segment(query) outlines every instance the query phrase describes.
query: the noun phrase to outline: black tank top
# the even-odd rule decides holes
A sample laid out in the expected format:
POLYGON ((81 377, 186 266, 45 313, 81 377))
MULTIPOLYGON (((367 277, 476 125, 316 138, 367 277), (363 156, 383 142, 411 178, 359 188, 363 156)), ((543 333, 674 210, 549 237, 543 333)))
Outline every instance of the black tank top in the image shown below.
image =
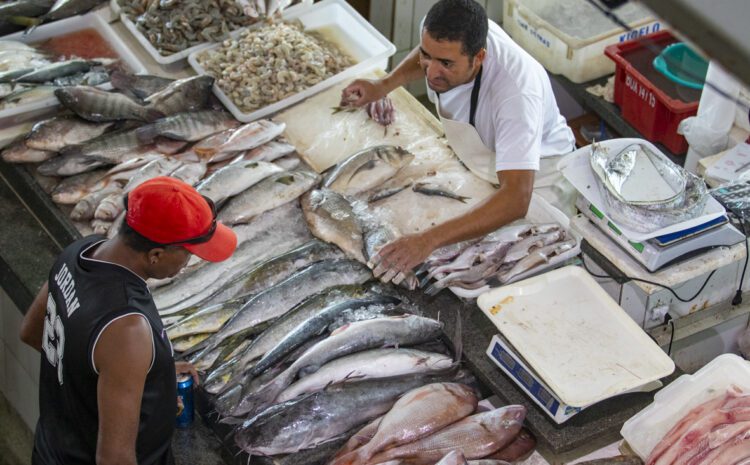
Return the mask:
POLYGON ((33 460, 35 464, 58 465, 95 464, 98 424, 97 384, 98 376, 93 364, 93 352, 97 339, 108 324, 121 317, 131 314, 145 315, 153 331, 153 361, 145 382, 136 447, 137 461, 142 465, 173 463, 171 445, 176 413, 176 379, 172 348, 145 281, 125 267, 84 257, 85 253, 103 240, 104 236, 91 236, 73 243, 63 251, 50 272, 49 291, 42 346, 39 393, 40 417, 36 428, 33 460))

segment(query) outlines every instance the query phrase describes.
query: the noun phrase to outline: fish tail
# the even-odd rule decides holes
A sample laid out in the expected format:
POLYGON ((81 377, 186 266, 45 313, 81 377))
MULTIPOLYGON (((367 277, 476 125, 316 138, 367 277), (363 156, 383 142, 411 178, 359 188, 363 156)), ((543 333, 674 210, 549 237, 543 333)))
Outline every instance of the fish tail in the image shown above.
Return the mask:
POLYGON ((135 133, 138 140, 141 144, 146 144, 152 142, 159 134, 159 130, 157 126, 153 124, 150 124, 136 129, 135 133))
POLYGON ((116 89, 120 90, 124 90, 129 89, 133 85, 135 78, 131 75, 119 70, 114 70, 110 75, 110 82, 112 86, 116 89))

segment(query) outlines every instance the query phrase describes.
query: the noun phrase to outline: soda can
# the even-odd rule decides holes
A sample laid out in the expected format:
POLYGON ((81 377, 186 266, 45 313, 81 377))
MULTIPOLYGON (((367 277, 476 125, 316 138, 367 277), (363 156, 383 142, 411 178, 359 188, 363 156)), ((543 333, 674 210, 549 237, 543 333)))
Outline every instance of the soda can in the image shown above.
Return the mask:
POLYGON ((179 375, 177 379, 177 401, 178 407, 176 419, 176 426, 180 428, 184 428, 188 427, 192 424, 194 417, 193 378, 189 375, 179 375))

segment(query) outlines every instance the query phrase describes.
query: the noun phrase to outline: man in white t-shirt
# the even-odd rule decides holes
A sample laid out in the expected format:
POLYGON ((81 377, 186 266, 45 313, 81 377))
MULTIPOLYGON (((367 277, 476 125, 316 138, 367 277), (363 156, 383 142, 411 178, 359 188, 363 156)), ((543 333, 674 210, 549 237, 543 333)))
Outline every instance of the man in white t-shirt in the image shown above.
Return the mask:
POLYGON ((449 144, 466 167, 479 177, 499 186, 496 192, 463 215, 419 233, 405 236, 383 247, 372 261, 375 275, 386 281, 403 279, 403 273, 424 261, 433 250, 446 245, 482 236, 526 215, 533 189, 569 214, 574 211, 572 194, 556 169, 556 160, 574 149, 574 137, 558 109, 548 76, 544 68, 519 46, 495 23, 488 20, 485 10, 475 0, 441 0, 431 8, 423 22, 420 46, 416 48, 385 78, 378 80, 356 80, 343 91, 342 101, 359 107, 383 97, 396 88, 419 79, 427 79, 429 99, 436 104, 449 144))

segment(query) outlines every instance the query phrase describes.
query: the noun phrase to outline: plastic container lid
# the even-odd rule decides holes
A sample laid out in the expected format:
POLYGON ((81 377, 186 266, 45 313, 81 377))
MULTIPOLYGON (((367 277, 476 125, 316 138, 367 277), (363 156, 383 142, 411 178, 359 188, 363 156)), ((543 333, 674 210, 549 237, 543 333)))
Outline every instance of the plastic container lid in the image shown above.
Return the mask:
POLYGON ((708 62, 683 42, 678 42, 669 45, 663 49, 661 53, 653 59, 653 67, 672 81, 693 89, 703 89, 708 67, 708 62))

